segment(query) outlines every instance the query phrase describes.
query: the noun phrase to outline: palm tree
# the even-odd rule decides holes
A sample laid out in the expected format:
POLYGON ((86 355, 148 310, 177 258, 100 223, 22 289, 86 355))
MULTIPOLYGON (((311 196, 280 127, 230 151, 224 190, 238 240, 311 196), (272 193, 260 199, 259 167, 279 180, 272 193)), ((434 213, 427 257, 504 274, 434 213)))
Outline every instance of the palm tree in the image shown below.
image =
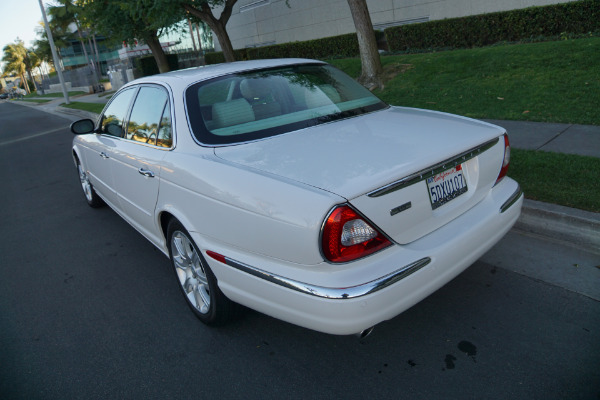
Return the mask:
MULTIPOLYGON (((33 46, 36 54, 42 61, 54 66, 54 62, 50 45, 46 31, 42 22, 36 30, 38 37, 34 42, 33 46)), ((64 30, 62 26, 58 25, 52 20, 48 22, 50 28, 59 58, 61 58, 60 49, 68 47, 70 44, 68 38, 71 34, 64 30)))
POLYGON ((30 93, 29 87, 25 78, 25 72, 31 74, 27 67, 28 51, 25 47, 23 41, 17 39, 15 43, 6 45, 3 50, 4 54, 3 53, 2 61, 6 63, 4 71, 4 76, 10 73, 14 73, 19 76, 28 94, 30 93))
POLYGON ((32 48, 28 48, 30 49, 26 49, 26 55, 24 61, 25 65, 30 81, 33 82, 36 93, 38 90, 38 88, 32 72, 33 70, 41 65, 41 60, 37 55, 32 48))

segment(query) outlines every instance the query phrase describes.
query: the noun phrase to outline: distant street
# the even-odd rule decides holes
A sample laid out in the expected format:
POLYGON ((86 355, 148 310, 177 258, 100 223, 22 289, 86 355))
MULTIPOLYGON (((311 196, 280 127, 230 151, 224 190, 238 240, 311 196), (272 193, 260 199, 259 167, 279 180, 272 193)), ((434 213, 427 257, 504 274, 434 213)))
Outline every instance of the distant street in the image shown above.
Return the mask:
POLYGON ((73 117, 61 117, 7 101, 0 101, 0 238, 0 399, 270 399, 600 399, 600 268, 600 255, 512 231, 503 242, 448 285, 396 318, 378 325, 371 336, 361 341, 352 336, 332 336, 300 328, 249 310, 239 321, 219 329, 205 327, 187 308, 167 258, 109 208, 89 209, 84 199, 70 152, 72 137, 68 127, 73 117))

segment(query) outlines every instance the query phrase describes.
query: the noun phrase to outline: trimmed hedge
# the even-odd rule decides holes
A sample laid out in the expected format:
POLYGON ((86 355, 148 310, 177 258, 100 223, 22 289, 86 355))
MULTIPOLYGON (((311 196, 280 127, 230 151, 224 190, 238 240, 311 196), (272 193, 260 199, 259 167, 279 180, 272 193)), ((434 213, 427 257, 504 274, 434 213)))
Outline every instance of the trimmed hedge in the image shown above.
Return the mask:
MULTIPOLYGON (((236 50, 236 60, 245 60, 279 58, 300 58, 323 59, 339 56, 340 57, 354 57, 359 55, 359 49, 357 35, 354 33, 306 41, 285 43, 276 45, 236 50)), ((206 64, 211 64, 224 62, 224 58, 222 52, 215 52, 205 54, 205 60, 206 64)))
POLYGON ((299 42, 292 42, 262 47, 251 48, 247 49, 248 53, 249 59, 290 58, 304 58, 319 59, 330 58, 335 56, 348 57, 353 57, 359 55, 359 49, 357 35, 354 33, 299 42))
POLYGON ((466 48, 484 46, 506 41, 511 42, 561 36, 563 35, 595 33, 600 32, 600 0, 581 0, 572 2, 547 6, 537 7, 457 18, 432 21, 424 23, 387 28, 385 32, 390 51, 399 52, 433 49, 466 48))
MULTIPOLYGON (((424 51, 424 50, 480 47, 502 42, 515 42, 529 40, 545 39, 568 35, 578 35, 592 33, 600 33, 600 0, 580 0, 567 3, 471 16, 386 28, 384 33, 390 51, 397 52, 424 51)), ((236 60, 244 60, 278 58, 301 58, 324 59, 336 57, 355 57, 359 55, 359 47, 356 33, 342 35, 306 41, 285 43, 276 45, 235 50, 236 60)), ((206 65, 225 62, 222 52, 214 52, 205 54, 206 65)), ((378 41, 383 34, 377 30, 378 41)))
MULTIPOLYGON (((141 57, 136 60, 136 66, 143 76, 148 76, 152 75, 159 74, 159 70, 156 62, 153 56, 149 56, 141 57)), ((179 69, 178 63, 178 59, 176 54, 166 54, 168 64, 171 71, 179 69)))
MULTIPOLYGON (((225 59, 222 52, 209 52, 205 54, 205 62, 207 65, 210 64, 224 63, 225 59)), ((234 51, 234 53, 237 61, 248 60, 247 49, 239 49, 234 51)))

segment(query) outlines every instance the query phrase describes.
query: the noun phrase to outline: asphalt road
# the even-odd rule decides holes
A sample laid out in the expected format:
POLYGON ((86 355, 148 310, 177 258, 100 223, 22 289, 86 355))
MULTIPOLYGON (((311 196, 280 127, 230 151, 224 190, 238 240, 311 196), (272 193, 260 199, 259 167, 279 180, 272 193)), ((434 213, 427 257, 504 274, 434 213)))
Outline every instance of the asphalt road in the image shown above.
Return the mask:
POLYGON ((520 269, 519 262, 534 270, 544 270, 560 256, 585 269, 597 288, 599 280, 592 265, 600 256, 512 232, 505 243, 436 293, 399 316, 376 327, 374 333, 362 342, 352 336, 331 336, 297 327, 248 310, 242 319, 224 328, 209 328, 200 323, 187 308, 167 259, 138 233, 108 208, 93 210, 86 205, 70 155, 69 120, 27 107, 0 101, 0 297, 0 399, 163 399, 220 398, 269 399, 273 398, 506 399, 600 399, 600 301, 591 293, 520 269), (512 243, 519 243, 526 256, 518 255, 512 243))

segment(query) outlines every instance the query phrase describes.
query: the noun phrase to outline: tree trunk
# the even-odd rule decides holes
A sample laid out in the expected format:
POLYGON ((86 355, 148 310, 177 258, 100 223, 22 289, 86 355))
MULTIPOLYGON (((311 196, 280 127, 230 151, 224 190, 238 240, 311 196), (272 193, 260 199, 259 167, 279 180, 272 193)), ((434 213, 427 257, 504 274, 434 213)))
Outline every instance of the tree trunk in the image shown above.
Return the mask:
MULTIPOLYGON (((97 64, 95 55, 92 52, 91 59, 92 63, 96 79, 97 79, 98 83, 99 85, 100 83, 101 75, 98 69, 98 64, 97 64)), ((93 49, 93 45, 90 37, 88 33, 88 42, 91 52, 93 49)))
POLYGON ((43 90, 44 84, 44 74, 42 68, 41 69, 42 64, 41 63, 38 67, 37 66, 41 81, 39 91, 41 91, 40 95, 44 95, 44 88, 43 90))
MULTIPOLYGON (((35 79, 34 79, 32 71, 29 69, 27 69, 27 74, 29 78, 29 80, 31 80, 34 86, 36 93, 38 90, 37 85, 35 79)), ((27 88, 29 89, 29 84, 27 84, 27 88)))
POLYGON ((27 94, 30 94, 30 91, 28 83, 24 73, 21 73, 20 75, 21 81, 27 94))
POLYGON ((194 35, 193 28, 192 24, 189 18, 187 20, 189 28, 192 41, 194 50, 194 52, 198 52, 195 39, 194 35))
POLYGON ((156 34, 144 38, 152 53, 157 64, 160 73, 170 72, 170 68, 165 54, 162 48, 159 40, 156 34))
POLYGON ((187 4, 182 5, 185 10, 207 24, 216 35, 222 50, 226 62, 231 62, 235 61, 235 54, 228 34, 226 30, 226 25, 231 15, 233 6, 238 0, 225 0, 224 8, 219 19, 215 18, 209 5, 208 2, 201 3, 200 8, 197 8, 187 4))
POLYGON ((202 42, 200 33, 199 28, 200 23, 196 23, 196 30, 198 42, 199 51, 200 55, 203 55, 204 51, 203 50, 202 42))
MULTIPOLYGON (((79 23, 76 19, 75 22, 80 43, 82 47, 87 64, 90 69, 92 68, 91 62, 85 46, 85 43, 83 37, 81 33, 81 28, 79 23)), ((96 81, 96 83, 99 83, 98 78, 94 73, 94 77, 96 81)))
POLYGON ((366 0, 348 0, 353 19, 357 33, 360 52, 362 70, 358 81, 370 90, 377 88, 383 88, 383 83, 381 77, 383 70, 375 36, 369 12, 367 7, 366 0))
POLYGON ((93 33, 92 36, 95 54, 95 58, 97 62, 97 66, 98 70, 100 76, 102 76, 101 63, 96 40, 95 33, 93 33))
POLYGON ((232 62, 236 61, 235 54, 228 34, 224 26, 218 21, 214 26, 209 25, 216 35, 220 45, 226 62, 232 62))

